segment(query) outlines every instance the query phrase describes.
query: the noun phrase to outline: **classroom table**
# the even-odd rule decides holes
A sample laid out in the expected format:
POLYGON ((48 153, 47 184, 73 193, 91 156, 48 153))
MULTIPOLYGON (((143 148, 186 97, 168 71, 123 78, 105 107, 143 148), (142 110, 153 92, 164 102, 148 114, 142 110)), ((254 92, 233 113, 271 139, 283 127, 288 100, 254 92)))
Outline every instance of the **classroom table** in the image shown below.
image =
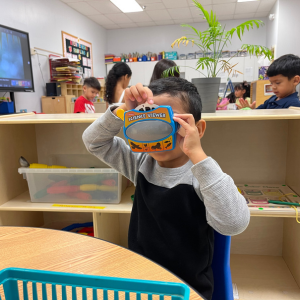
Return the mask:
MULTIPOLYGON (((92 275, 117 277, 159 281, 178 282, 183 282, 167 270, 142 256, 124 248, 100 239, 74 233, 47 229, 22 227, 0 227, 0 252, 1 256, 0 265, 0 270, 11 267, 33 269, 92 275)), ((190 288, 190 300, 199 300, 203 299, 199 294, 190 288)))

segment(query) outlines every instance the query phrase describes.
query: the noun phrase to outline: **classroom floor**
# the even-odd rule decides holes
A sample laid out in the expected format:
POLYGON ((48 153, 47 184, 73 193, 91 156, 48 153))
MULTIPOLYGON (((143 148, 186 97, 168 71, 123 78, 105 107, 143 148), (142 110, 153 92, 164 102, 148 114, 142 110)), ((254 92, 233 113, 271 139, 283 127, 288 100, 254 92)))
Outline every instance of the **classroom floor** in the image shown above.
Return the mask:
MULTIPOLYGON (((267 256, 245 255, 235 255, 231 255, 231 262, 232 282, 237 285, 240 300, 298 300, 300 299, 300 289, 288 268, 283 258, 278 256, 267 256)), ((299 263, 297 258, 294 263, 299 263)))

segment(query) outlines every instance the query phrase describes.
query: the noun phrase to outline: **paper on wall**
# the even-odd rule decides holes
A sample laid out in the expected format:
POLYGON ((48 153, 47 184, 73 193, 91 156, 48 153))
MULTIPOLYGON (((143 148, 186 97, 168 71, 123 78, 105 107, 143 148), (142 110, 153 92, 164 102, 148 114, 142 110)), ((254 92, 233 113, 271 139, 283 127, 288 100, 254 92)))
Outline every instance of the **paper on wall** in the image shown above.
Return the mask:
POLYGON ((245 77, 252 77, 253 75, 253 67, 246 67, 245 70, 245 75, 244 73, 245 77))

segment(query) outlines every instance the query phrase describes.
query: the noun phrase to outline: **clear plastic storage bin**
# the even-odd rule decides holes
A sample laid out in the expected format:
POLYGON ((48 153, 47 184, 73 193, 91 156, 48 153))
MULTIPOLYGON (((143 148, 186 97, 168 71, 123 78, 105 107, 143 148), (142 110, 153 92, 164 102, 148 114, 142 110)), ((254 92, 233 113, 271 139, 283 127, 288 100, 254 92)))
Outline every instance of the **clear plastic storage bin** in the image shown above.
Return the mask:
POLYGON ((19 172, 28 182, 30 196, 32 202, 68 203, 90 204, 95 203, 117 204, 121 202, 122 184, 122 175, 113 169, 98 169, 94 168, 86 169, 41 169, 19 168, 19 172))

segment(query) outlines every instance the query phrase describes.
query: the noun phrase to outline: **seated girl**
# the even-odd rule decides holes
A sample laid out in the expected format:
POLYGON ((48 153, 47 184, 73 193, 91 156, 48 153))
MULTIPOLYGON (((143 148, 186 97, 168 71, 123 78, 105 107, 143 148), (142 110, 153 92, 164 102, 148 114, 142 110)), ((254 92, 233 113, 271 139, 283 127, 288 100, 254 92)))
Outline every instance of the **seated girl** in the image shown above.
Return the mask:
POLYGON ((227 108, 228 104, 233 103, 235 103, 238 108, 240 104, 239 99, 241 99, 241 98, 248 101, 250 105, 250 89, 249 85, 245 80, 244 82, 235 86, 234 91, 234 92, 230 94, 225 98, 223 98, 221 102, 217 104, 217 110, 227 110, 227 108))

